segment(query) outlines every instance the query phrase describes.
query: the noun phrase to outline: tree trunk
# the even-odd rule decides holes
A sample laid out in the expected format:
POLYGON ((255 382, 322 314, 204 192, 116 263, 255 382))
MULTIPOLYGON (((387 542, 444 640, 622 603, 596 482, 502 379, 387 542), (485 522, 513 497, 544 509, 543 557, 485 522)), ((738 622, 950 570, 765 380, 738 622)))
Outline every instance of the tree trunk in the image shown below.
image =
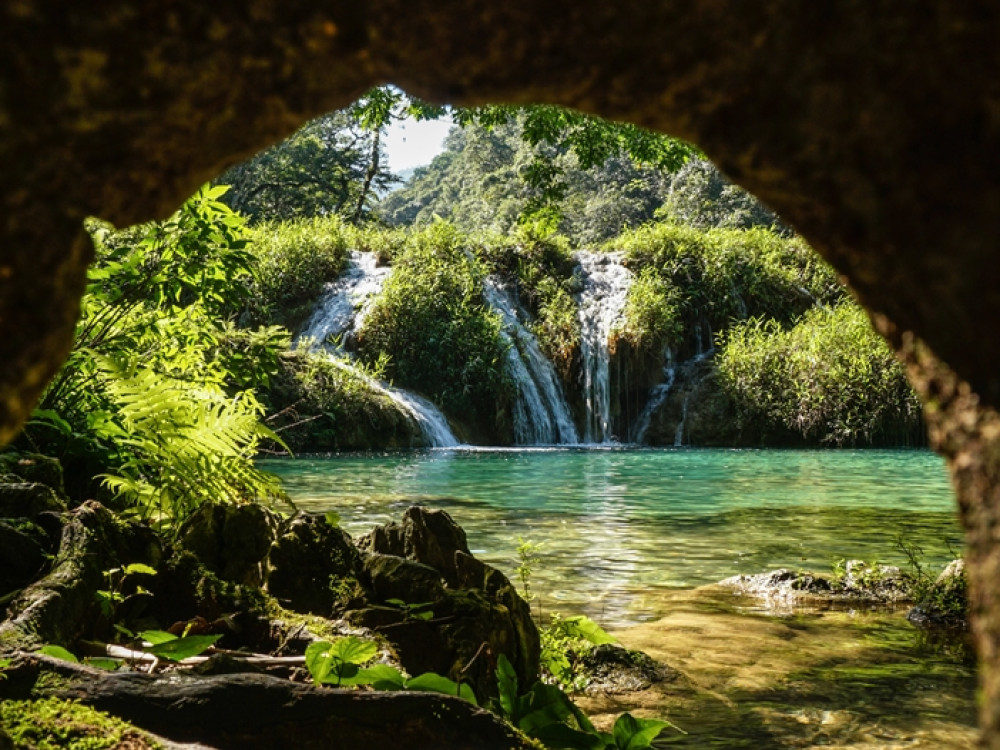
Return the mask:
POLYGON ((492 714, 456 697, 424 692, 368 692, 325 689, 264 675, 240 674, 203 677, 172 673, 159 676, 110 672, 36 655, 22 655, 0 683, 0 698, 53 697, 76 700, 119 717, 141 728, 178 742, 202 742, 222 750, 256 748, 294 748, 298 750, 325 750, 332 747, 355 748, 467 748, 471 750, 514 750, 535 747, 525 737, 492 714))

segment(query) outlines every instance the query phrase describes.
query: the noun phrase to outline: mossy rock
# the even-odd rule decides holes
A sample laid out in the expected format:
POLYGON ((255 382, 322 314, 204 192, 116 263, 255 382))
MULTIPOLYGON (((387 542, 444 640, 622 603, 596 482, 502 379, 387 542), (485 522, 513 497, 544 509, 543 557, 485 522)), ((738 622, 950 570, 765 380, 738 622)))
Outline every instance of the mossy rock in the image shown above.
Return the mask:
POLYGON ((257 504, 237 505, 219 505, 202 505, 185 521, 178 534, 178 542, 181 547, 190 551, 211 571, 227 581, 254 586, 263 585, 265 558, 276 538, 281 519, 273 512, 257 504))
POLYGON ((331 616, 335 611, 350 605, 343 597, 355 598, 350 592, 357 593, 357 587, 349 583, 362 581, 366 576, 360 555, 346 532, 329 522, 324 516, 315 514, 299 514, 290 520, 272 545, 268 555, 267 590, 285 607, 297 612, 331 616), (346 588, 342 583, 346 580, 349 584, 346 588))
POLYGON ((48 485, 38 482, 5 482, 0 484, 0 518, 33 518, 45 512, 66 512, 67 505, 58 492, 48 485))
POLYGON ((60 496, 65 496, 63 469, 58 459, 40 454, 9 451, 0 454, 0 474, 17 476, 22 482, 42 484, 52 489, 60 496))

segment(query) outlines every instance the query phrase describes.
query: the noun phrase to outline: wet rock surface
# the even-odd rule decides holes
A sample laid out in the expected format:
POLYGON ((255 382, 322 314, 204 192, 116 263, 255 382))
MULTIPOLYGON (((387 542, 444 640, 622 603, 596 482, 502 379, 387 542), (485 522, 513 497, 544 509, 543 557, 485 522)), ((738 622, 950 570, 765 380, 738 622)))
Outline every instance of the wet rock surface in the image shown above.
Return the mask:
POLYGON ((827 576, 787 569, 779 569, 759 574, 734 576, 720 581, 718 585, 732 590, 737 594, 758 598, 770 607, 780 607, 831 604, 893 604, 911 601, 913 578, 894 566, 871 564, 858 560, 846 561, 841 576, 827 576))
POLYGON ((587 681, 585 692, 589 694, 601 694, 612 695, 645 690, 657 683, 675 680, 680 676, 679 672, 640 651, 630 650, 620 645, 608 643, 596 646, 584 656, 579 666, 581 674, 587 681))

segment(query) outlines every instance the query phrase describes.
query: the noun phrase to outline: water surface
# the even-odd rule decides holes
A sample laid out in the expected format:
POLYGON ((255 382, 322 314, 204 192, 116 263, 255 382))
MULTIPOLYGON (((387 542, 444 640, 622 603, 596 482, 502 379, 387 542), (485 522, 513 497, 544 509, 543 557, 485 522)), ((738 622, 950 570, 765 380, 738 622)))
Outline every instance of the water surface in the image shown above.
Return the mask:
POLYGON ((941 566, 961 550, 961 537, 943 461, 931 452, 907 450, 817 451, 664 449, 559 449, 464 449, 385 454, 354 454, 265 461, 264 467, 280 475, 295 503, 302 509, 337 512, 350 534, 365 533, 374 525, 398 519, 406 507, 418 503, 447 510, 466 531, 473 553, 513 575, 519 536, 541 545, 533 583, 544 609, 587 613, 614 627, 650 620, 663 614, 662 593, 711 583, 732 575, 787 567, 826 572, 837 558, 857 558, 902 564, 907 560, 896 540, 921 547, 928 566, 941 566))

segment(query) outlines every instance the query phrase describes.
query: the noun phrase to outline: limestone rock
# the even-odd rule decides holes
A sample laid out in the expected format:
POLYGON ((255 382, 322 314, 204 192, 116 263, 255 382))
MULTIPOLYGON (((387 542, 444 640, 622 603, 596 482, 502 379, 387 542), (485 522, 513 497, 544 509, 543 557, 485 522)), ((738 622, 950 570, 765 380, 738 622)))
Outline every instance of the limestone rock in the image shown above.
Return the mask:
POLYGON ((450 586, 458 585, 458 572, 455 557, 457 552, 470 555, 465 533, 445 511, 428 509, 420 506, 413 506, 406 510, 400 525, 394 522, 378 527, 358 540, 359 548, 367 551, 403 557, 422 563, 440 571, 450 586))

